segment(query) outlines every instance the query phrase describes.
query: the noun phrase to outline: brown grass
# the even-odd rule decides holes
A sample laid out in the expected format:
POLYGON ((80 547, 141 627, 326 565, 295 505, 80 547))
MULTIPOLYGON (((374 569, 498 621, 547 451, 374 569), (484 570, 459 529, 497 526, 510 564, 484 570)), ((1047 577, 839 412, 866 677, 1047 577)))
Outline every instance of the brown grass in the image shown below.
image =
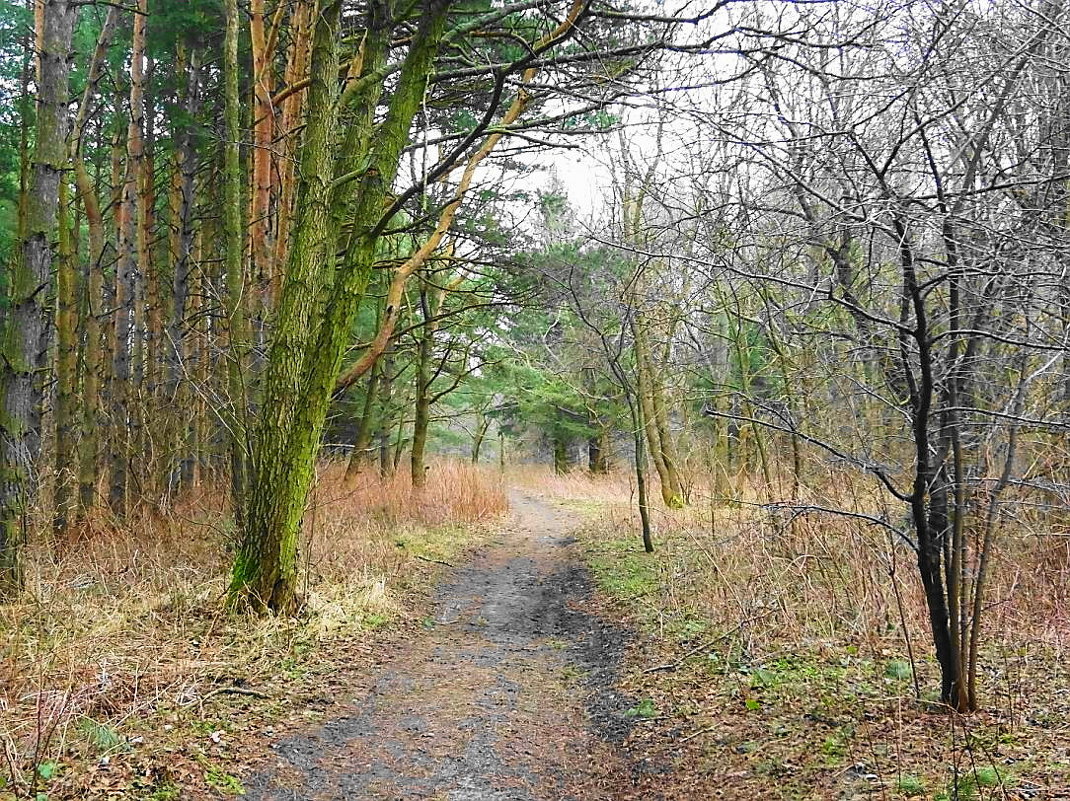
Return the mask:
MULTIPOLYGON (((669 602, 696 608, 718 625, 737 625, 753 609, 763 610, 754 624, 770 641, 838 636, 865 637, 900 626, 897 587, 913 634, 924 639, 927 616, 911 549, 887 530, 850 518, 820 512, 802 515, 765 506, 784 497, 782 486, 769 489, 757 475, 741 475, 712 481, 701 478, 693 482, 689 507, 674 512, 663 507, 655 484, 651 489, 650 509, 661 562, 673 577, 669 602)), ((1070 644, 1070 537, 1051 531, 1049 526, 1005 523, 999 539, 987 597, 986 629, 995 640, 1005 633, 1062 650, 1070 644)), ((579 471, 559 476, 544 468, 526 467, 509 472, 510 481, 544 496, 591 512, 589 532, 595 540, 615 540, 630 533, 637 544, 639 527, 633 477, 622 472, 602 477, 579 471)), ((804 498, 816 505, 894 517, 903 510, 850 474, 831 472, 804 498)))
POLYGON ((150 726, 154 716, 192 707, 215 687, 257 687, 278 677, 282 669, 312 653, 313 647, 413 612, 421 599, 411 591, 425 585, 434 566, 416 557, 450 559, 468 544, 481 524, 501 514, 508 506, 499 478, 464 464, 444 461, 433 466, 427 488, 416 492, 402 475, 387 480, 364 474, 352 488, 344 486, 341 465, 324 463, 305 527, 303 582, 307 613, 299 620, 252 620, 226 614, 222 608, 234 531, 217 492, 206 490, 183 499, 171 516, 144 515, 130 521, 123 530, 97 531, 61 548, 39 542, 30 547, 28 588, 21 602, 0 608, 0 777, 17 791, 30 792, 36 766, 51 760, 77 761, 106 746, 109 731, 121 735, 150 726))
MULTIPOLYGON (((528 487, 590 513, 584 535, 590 559, 603 585, 647 633, 642 666, 671 663, 696 647, 702 652, 677 670, 633 675, 627 688, 636 697, 652 697, 666 731, 705 732, 681 752, 655 734, 659 726, 643 727, 629 747, 642 752, 670 750, 687 770, 739 777, 717 783, 724 797, 829 798, 842 796, 845 766, 860 762, 881 773, 882 798, 896 798, 897 771, 924 777, 931 798, 969 770, 989 765, 1029 786, 1066 789, 1069 779, 1064 752, 1050 738, 1066 734, 1066 658, 1070 641, 1068 539, 1059 535, 1055 516, 1030 521, 1006 517, 987 593, 980 693, 984 712, 956 723, 914 702, 912 682, 887 680, 883 671, 895 660, 909 661, 904 634, 909 634, 923 694, 931 698, 939 683, 928 634, 928 618, 912 551, 882 528, 828 513, 799 516, 761 506, 784 496, 783 487, 768 488, 752 475, 695 481, 688 508, 668 512, 655 494, 651 502, 658 549, 652 560, 641 553, 633 492, 627 475, 598 479, 585 474, 557 476, 530 470, 519 478, 528 487), (768 673, 773 688, 752 687, 753 676, 768 673)), ((831 472, 807 495, 811 503, 870 513, 896 510, 854 476, 831 472)), ((1002 792, 976 788, 979 797, 1003 798, 1002 792)))

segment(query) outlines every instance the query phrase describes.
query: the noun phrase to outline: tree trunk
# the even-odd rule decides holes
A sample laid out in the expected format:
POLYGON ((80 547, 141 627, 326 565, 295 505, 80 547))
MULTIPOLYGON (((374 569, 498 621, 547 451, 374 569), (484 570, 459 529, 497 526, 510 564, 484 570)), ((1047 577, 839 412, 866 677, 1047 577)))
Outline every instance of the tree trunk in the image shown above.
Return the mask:
MULTIPOLYGON (((175 155, 170 204, 170 255, 172 267, 171 305, 167 330, 168 348, 168 388, 166 394, 172 405, 177 479, 171 478, 172 487, 187 488, 192 485, 195 471, 194 430, 196 424, 186 412, 192 403, 190 376, 191 337, 188 333, 186 320, 191 294, 194 234, 193 225, 194 199, 194 183, 197 161, 189 126, 176 126, 172 133, 175 155)), ((198 50, 182 58, 186 66, 187 80, 178 100, 186 115, 193 118, 199 105, 200 61, 198 50)))
MULTIPOLYGON (((636 401, 641 413, 639 417, 643 423, 643 431, 649 448, 650 458, 658 475, 663 501, 667 507, 674 508, 678 495, 673 486, 672 478, 664 459, 658 432, 655 422, 655 415, 651 387, 652 376, 649 371, 647 362, 641 351, 642 346, 637 332, 635 336, 636 352, 636 401)), ((638 328, 633 322, 633 334, 638 328)))
MULTIPOLYGON (((264 406, 278 412, 262 415, 255 439, 249 500, 230 597, 259 609, 287 612, 297 606, 297 549, 300 526, 313 477, 322 431, 356 309, 365 292, 377 255, 378 225, 388 193, 393 184, 412 122, 418 111, 445 26, 447 5, 432 3, 422 17, 403 64, 384 119, 374 130, 374 147, 369 151, 375 106, 371 102, 346 134, 357 150, 341 159, 348 170, 350 155, 358 158, 360 178, 339 185, 335 196, 332 189, 335 154, 331 146, 336 126, 338 58, 337 31, 341 3, 331 3, 319 14, 313 53, 312 82, 308 96, 309 116, 301 161, 301 218, 284 282, 264 382, 264 406), (352 221, 350 240, 341 270, 332 271, 337 237, 346 218, 352 221), (368 137, 353 130, 368 128, 368 137)), ((378 19, 380 37, 385 23, 378 19)))
POLYGON ((569 447, 570 443, 561 431, 555 429, 552 434, 552 445, 554 470, 555 474, 560 475, 568 473, 571 468, 571 463, 569 451, 569 447))
POLYGON ((598 432, 588 437, 588 468, 590 473, 602 475, 608 474, 611 466, 611 441, 609 428, 603 426, 599 428, 598 432))
POLYGON ((96 505, 99 474, 99 431, 103 424, 101 413, 101 384, 103 360, 101 323, 104 288, 103 260, 105 245, 104 223, 96 191, 80 158, 76 158, 74 165, 75 177, 82 204, 85 210, 89 237, 89 256, 86 269, 86 298, 84 308, 84 326, 85 344, 78 463, 78 513, 83 517, 96 505))
MULTIPOLYGON (((273 413, 262 415, 257 428, 250 467, 251 479, 246 491, 242 538, 233 572, 230 591, 232 603, 263 611, 292 612, 297 604, 297 551, 299 527, 312 478, 316 445, 309 427, 300 420, 312 411, 294 391, 302 387, 313 317, 318 303, 317 277, 333 248, 329 243, 330 195, 333 160, 331 145, 336 132, 339 2, 330 2, 322 9, 316 24, 312 58, 312 82, 308 92, 309 115, 300 160, 299 220, 280 299, 264 380, 263 405, 273 413)), ((228 10, 228 32, 236 20, 236 11, 228 10)))
POLYGON ((101 413, 101 386, 103 359, 101 326, 104 285, 103 265, 105 246, 105 230, 97 188, 90 179, 82 154, 86 122, 110 44, 120 16, 120 8, 111 7, 99 35, 90 66, 81 102, 73 124, 68 145, 78 197, 85 212, 89 246, 83 277, 84 294, 79 311, 82 320, 81 333, 84 337, 81 406, 78 418, 77 489, 77 513, 83 520, 96 503, 99 474, 99 432, 104 423, 101 413))
POLYGON ((59 190, 59 208, 58 213, 59 249, 56 269, 57 331, 56 388, 54 417, 55 421, 55 481, 53 507, 53 530, 57 536, 64 536, 75 511, 77 473, 75 468, 77 463, 77 363, 78 328, 77 321, 77 270, 73 245, 72 216, 69 187, 67 180, 61 180, 59 190))
POLYGON ((128 139, 128 169, 132 170, 136 203, 132 205, 135 267, 133 274, 131 357, 131 384, 129 388, 128 449, 126 456, 128 469, 135 468, 128 475, 127 504, 132 494, 140 501, 145 495, 149 448, 146 425, 147 410, 143 390, 146 384, 149 322, 148 282, 151 271, 149 240, 149 228, 152 210, 149 206, 147 141, 151 118, 147 111, 146 82, 149 60, 146 53, 147 38, 148 0, 137 0, 137 7, 133 17, 130 74, 131 135, 128 139))
POLYGON ((391 458, 390 438, 393 426, 392 403, 394 372, 394 355, 392 351, 388 351, 382 360, 381 397, 381 408, 379 424, 379 430, 377 435, 379 466, 380 476, 385 477, 393 475, 393 466, 391 458))
POLYGON ((369 460, 372 440, 375 428, 375 413, 379 387, 381 383, 381 368, 377 366, 370 374, 363 405, 362 411, 346 471, 346 480, 351 481, 362 472, 364 466, 369 460))
POLYGON ((225 130, 223 174, 223 228, 226 292, 225 310, 226 314, 225 329, 229 355, 227 363, 228 411, 225 417, 230 464, 232 502, 237 522, 241 523, 247 489, 246 402, 246 356, 248 341, 243 299, 245 295, 244 242, 242 219, 242 179, 240 159, 238 35, 239 31, 237 0, 224 0, 226 21, 224 47, 224 124, 225 130))
POLYGON ((434 293, 425 283, 421 283, 420 294, 423 323, 419 341, 414 386, 415 391, 413 432, 410 455, 410 466, 412 485, 417 488, 423 487, 426 482, 425 452, 430 421, 431 397, 430 387, 431 379, 431 362, 438 309, 434 293))
POLYGON ((251 0, 249 5, 250 19, 249 24, 253 74, 252 87, 253 146, 249 156, 251 171, 249 214, 249 224, 252 276, 256 283, 255 327, 262 338, 273 301, 275 247, 272 220, 272 199, 275 125, 275 109, 271 97, 273 89, 272 61, 274 46, 267 36, 265 21, 265 0, 251 0))
POLYGON ((20 550, 25 531, 26 516, 36 495, 36 463, 40 453, 43 388, 42 373, 47 363, 52 312, 49 306, 60 183, 67 160, 65 141, 69 121, 68 102, 69 54, 77 10, 66 0, 44 0, 40 5, 40 29, 35 43, 38 61, 36 134, 31 178, 26 190, 21 239, 16 261, 7 277, 8 302, 2 321, 0 372, 0 496, 0 600, 14 596, 22 586, 20 550))
MULTIPOLYGON (((278 300, 282 276, 281 266, 286 263, 289 248, 291 221, 294 215, 298 129, 303 116, 305 92, 296 90, 281 101, 279 138, 281 151, 276 163, 279 170, 274 263, 270 289, 270 303, 273 309, 278 300)), ((285 85, 290 88, 300 85, 308 76, 311 52, 313 9, 310 0, 296 0, 289 23, 291 39, 284 76, 285 85)))
POLYGON ((636 402, 629 403, 632 412, 634 436, 634 463, 636 476, 642 540, 645 553, 654 553, 654 548, 648 502, 648 496, 646 484, 646 460, 644 450, 644 431, 642 407, 636 402))
POLYGON ((490 420, 483 412, 479 412, 477 418, 476 429, 473 437, 473 441, 471 451, 471 463, 474 465, 479 465, 481 449, 490 425, 490 420))
POLYGON ((632 325, 636 351, 638 393, 650 453, 661 482, 661 492, 665 505, 673 510, 684 506, 682 486, 679 476, 675 447, 668 427, 666 407, 659 377, 653 365, 645 322, 639 319, 640 313, 636 312, 632 325))
MULTIPOLYGON (((142 138, 144 111, 143 77, 145 34, 145 13, 134 13, 131 60, 130 117, 127 133, 127 159, 118 216, 118 233, 119 239, 114 320, 115 331, 111 370, 113 421, 116 436, 111 444, 109 502, 113 513, 120 516, 126 514, 128 501, 129 465, 133 448, 138 439, 137 413, 133 382, 137 369, 134 364, 140 347, 138 332, 138 273, 142 239, 139 211, 139 179, 143 154, 142 138)), ((139 11, 144 11, 145 0, 138 0, 139 11)))

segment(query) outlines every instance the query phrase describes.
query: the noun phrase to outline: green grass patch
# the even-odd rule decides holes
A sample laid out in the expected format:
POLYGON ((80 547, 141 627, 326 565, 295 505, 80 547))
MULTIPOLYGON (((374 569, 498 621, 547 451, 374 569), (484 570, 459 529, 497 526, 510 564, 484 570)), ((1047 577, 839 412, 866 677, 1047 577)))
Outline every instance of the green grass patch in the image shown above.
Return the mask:
POLYGON ((907 797, 923 796, 926 792, 925 786, 919 777, 911 774, 904 774, 897 780, 897 791, 901 794, 907 797))
POLYGON ((658 714, 653 700, 649 698, 644 698, 635 706, 628 709, 624 712, 625 717, 646 719, 655 717, 658 714))
POLYGON ((238 778, 217 765, 206 764, 204 776, 206 784, 221 794, 229 796, 240 796, 245 794, 244 786, 238 778))
POLYGON ((471 526, 444 525, 428 528, 405 528, 398 533, 394 540, 396 546, 414 556, 432 560, 451 562, 457 559, 477 539, 471 526))
POLYGON ((603 592, 617 600, 633 602, 658 593, 660 587, 658 563, 654 557, 643 552, 639 543, 632 539, 616 539, 596 543, 589 552, 589 563, 599 587, 603 592))

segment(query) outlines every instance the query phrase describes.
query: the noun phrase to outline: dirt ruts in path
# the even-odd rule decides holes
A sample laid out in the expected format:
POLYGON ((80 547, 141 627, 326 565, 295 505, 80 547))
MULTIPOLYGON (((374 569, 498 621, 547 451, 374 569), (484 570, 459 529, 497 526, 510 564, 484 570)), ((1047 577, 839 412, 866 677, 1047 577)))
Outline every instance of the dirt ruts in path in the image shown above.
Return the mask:
POLYGON ((570 547, 568 535, 576 520, 540 501, 514 492, 512 521, 504 526, 494 544, 477 553, 470 563, 449 573, 438 592, 433 626, 404 645, 358 689, 337 715, 314 730, 297 733, 273 745, 277 759, 251 780, 246 798, 273 801, 355 799, 440 799, 444 801, 561 801, 617 797, 609 787, 630 770, 615 747, 627 733, 628 719, 622 714, 633 702, 614 693, 613 686, 626 632, 592 613, 590 577, 570 547))

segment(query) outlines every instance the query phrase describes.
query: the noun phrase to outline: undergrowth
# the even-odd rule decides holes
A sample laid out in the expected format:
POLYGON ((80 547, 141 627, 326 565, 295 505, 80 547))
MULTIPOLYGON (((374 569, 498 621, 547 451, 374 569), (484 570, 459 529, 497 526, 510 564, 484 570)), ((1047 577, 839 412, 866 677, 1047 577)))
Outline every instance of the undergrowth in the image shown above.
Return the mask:
POLYGON ((344 465, 324 463, 305 523, 302 574, 303 610, 300 617, 255 619, 227 614, 222 605, 235 532, 215 487, 206 487, 181 500, 172 516, 145 514, 120 528, 98 526, 76 542, 32 544, 27 562, 33 569, 21 602, 0 608, 0 799, 118 797, 161 799, 215 794, 240 795, 241 740, 258 734, 257 726, 285 719, 324 694, 323 685, 340 669, 354 670, 375 658, 375 638, 416 623, 440 562, 452 561, 482 535, 479 524, 502 515, 508 505, 498 476, 459 463, 435 464, 436 480, 417 492, 402 475, 384 480, 367 473, 350 486, 343 481, 344 465))
MULTIPOLYGON (((663 719, 633 731, 630 752, 669 755, 681 772, 704 777, 727 798, 887 798, 968 799, 1056 797, 1070 788, 1070 757, 1066 748, 1070 700, 1058 689, 1068 682, 1063 657, 1070 639, 1065 544, 1024 531, 1008 533, 998 553, 990 591, 981 683, 982 713, 953 717, 937 705, 938 674, 927 635, 927 615, 910 550, 880 530, 835 517, 787 517, 762 507, 769 489, 746 475, 693 488, 690 507, 673 513, 653 504, 657 551, 651 556, 641 551, 633 490, 627 476, 549 475, 528 469, 517 476, 524 485, 586 515, 581 543, 601 593, 643 634, 636 664, 623 689, 633 697, 646 699, 663 719)), ((827 490, 846 508, 862 508, 880 501, 861 492, 847 476, 834 475, 827 490)))

